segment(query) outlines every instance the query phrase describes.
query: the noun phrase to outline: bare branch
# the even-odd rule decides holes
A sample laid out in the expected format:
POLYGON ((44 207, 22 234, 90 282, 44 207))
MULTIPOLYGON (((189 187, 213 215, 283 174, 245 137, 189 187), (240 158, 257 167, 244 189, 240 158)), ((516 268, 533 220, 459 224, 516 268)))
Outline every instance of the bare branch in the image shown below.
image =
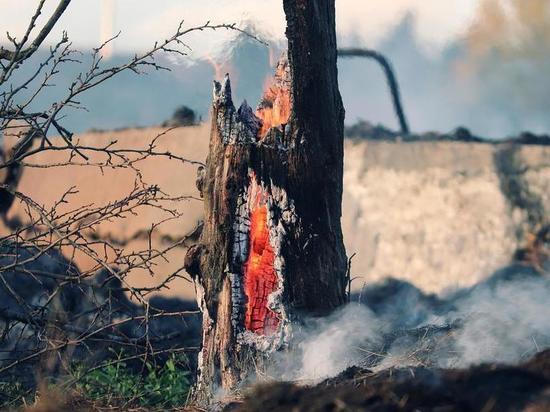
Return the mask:
MULTIPOLYGON (((12 51, 0 48, 0 59, 10 60, 12 64, 20 63, 34 54, 38 49, 54 27, 59 19, 63 14, 72 0, 60 0, 59 4, 51 16, 32 43, 26 50, 19 50, 26 42, 30 33, 35 26, 36 21, 46 0, 41 0, 38 6, 35 14, 32 18, 30 24, 24 37, 18 45, 18 49, 12 51)), ((0 85, 2 82, 0 79, 0 85)))
POLYGON ((385 74, 392 98, 393 105, 400 125, 401 131, 404 135, 408 135, 410 131, 404 112, 401 100, 398 83, 391 64, 387 58, 380 53, 376 51, 368 49, 359 49, 356 48, 352 49, 338 49, 338 56, 345 57, 364 57, 373 59, 380 64, 385 74))

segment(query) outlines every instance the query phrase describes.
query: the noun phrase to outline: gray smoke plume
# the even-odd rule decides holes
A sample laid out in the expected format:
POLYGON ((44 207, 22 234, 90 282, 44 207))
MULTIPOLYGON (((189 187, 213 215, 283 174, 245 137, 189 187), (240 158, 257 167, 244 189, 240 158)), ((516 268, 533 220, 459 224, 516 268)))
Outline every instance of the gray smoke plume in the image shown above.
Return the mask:
POLYGON ((483 362, 494 362, 515 363, 550 345, 550 308, 548 304, 550 296, 550 282, 544 279, 519 280, 491 287, 481 287, 473 290, 472 293, 459 299, 456 303, 457 311, 448 315, 460 319, 464 319, 464 326, 458 330, 455 339, 455 348, 458 354, 455 364, 440 366, 466 366, 483 362))
POLYGON ((486 362, 517 363, 550 346, 550 280, 525 267, 517 265, 500 271, 481 284, 440 297, 425 294, 409 283, 392 279, 366 289, 361 296, 361 303, 350 303, 329 317, 308 322, 298 333, 298 343, 290 353, 281 356, 277 363, 278 369, 271 374, 287 380, 314 382, 333 376, 353 365, 379 370, 390 367, 424 366, 461 368, 486 362))
POLYGON ((363 346, 379 345, 382 337, 380 332, 383 326, 374 314, 365 306, 358 304, 350 304, 327 319, 319 320, 315 322, 311 331, 299 345, 299 350, 301 354, 301 365, 295 378, 299 380, 313 380, 335 375, 346 368, 360 362, 361 356, 357 349, 363 346))
MULTIPOLYGON (((363 44, 359 37, 345 41, 345 46, 374 48, 390 59, 396 72, 411 129, 415 132, 435 131, 447 132, 462 124, 480 137, 504 138, 528 130, 535 133, 548 133, 550 129, 550 118, 547 113, 550 102, 550 82, 547 74, 550 68, 550 3, 546 0, 482 0, 475 20, 462 36, 435 53, 429 50, 417 39, 415 15, 411 14, 405 16, 401 23, 378 44, 363 44)), ((339 60, 339 81, 346 111, 346 122, 350 124, 361 118, 398 129, 380 68, 370 61, 357 60, 339 60)))

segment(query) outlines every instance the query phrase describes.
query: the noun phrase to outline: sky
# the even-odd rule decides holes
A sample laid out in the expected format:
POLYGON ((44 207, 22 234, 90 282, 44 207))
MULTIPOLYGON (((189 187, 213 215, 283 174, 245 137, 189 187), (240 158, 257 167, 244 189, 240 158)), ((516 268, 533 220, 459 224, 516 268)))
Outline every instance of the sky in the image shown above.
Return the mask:
MULTIPOLYGON (((336 22, 339 47, 363 47, 377 49, 390 59, 398 78, 404 105, 411 129, 417 133, 432 130, 447 132, 461 125, 484 137, 503 137, 529 130, 538 133, 550 131, 550 123, 546 109, 550 103, 548 75, 550 59, 537 52, 529 54, 529 50, 541 50, 546 40, 533 35, 538 30, 549 31, 543 16, 516 32, 531 40, 520 55, 472 53, 472 28, 481 28, 486 44, 503 43, 501 30, 491 30, 492 13, 511 2, 504 0, 482 8, 485 0, 336 0, 336 22)), ((225 71, 230 71, 236 102, 245 98, 254 105, 272 69, 269 52, 280 50, 284 43, 285 19, 281 0, 73 0, 45 44, 55 43, 65 29, 75 48, 83 52, 83 56, 115 34, 121 32, 104 57, 113 57, 105 65, 121 64, 132 54, 150 49, 155 41, 161 41, 173 34, 183 19, 185 28, 204 24, 235 23, 240 27, 252 30, 275 47, 268 50, 258 43, 250 47, 233 41, 236 31, 200 32, 183 39, 190 48, 189 59, 172 54, 161 54, 163 65, 172 68, 171 72, 151 73, 145 78, 127 73, 88 93, 83 103, 91 112, 69 114, 66 121, 76 131, 97 127, 111 128, 157 124, 167 119, 178 105, 187 104, 204 117, 209 114, 211 79, 221 77, 225 71)), ((360 59, 339 59, 339 85, 346 109, 346 124, 352 124, 361 118, 393 128, 397 127, 386 84, 378 66, 360 59)), ((0 45, 6 44, 5 31, 20 39, 39 0, 0 0, 0 45)), ((36 103, 47 108, 83 68, 71 66, 58 75, 56 88, 49 88, 36 103)), ((46 7, 38 23, 41 28, 60 0, 46 0, 46 7)), ((536 11, 549 0, 532 0, 536 11)), ((534 8, 525 7, 526 15, 534 8)), ((517 0, 513 4, 528 4, 517 0)))
MULTIPOLYGON (((147 49, 156 40, 162 39, 175 31, 180 21, 184 19, 189 26, 201 24, 209 20, 213 23, 236 23, 244 27, 250 21, 269 39, 282 39, 284 35, 285 20, 281 0, 161 0, 147 1, 125 0, 73 0, 57 27, 57 31, 47 39, 50 43, 59 38, 62 30, 66 30, 76 47, 88 48, 96 46, 113 34, 121 31, 121 35, 113 45, 114 52, 132 52, 147 49)), ((374 45, 399 22, 405 13, 414 13, 417 23, 416 30, 423 47, 435 54, 464 30, 474 17, 479 0, 336 0, 337 16, 337 29, 341 45, 374 45)), ((13 36, 21 36, 37 2, 36 0, 0 0, 0 25, 2 33, 9 32, 13 36)), ((223 32, 216 35, 200 35, 189 37, 188 42, 193 50, 192 57, 201 57, 214 54, 223 49, 223 45, 231 34, 223 32)), ((57 0, 46 0, 46 6, 41 19, 45 20, 57 4, 57 0)), ((7 43, 4 35, 0 44, 7 43)))

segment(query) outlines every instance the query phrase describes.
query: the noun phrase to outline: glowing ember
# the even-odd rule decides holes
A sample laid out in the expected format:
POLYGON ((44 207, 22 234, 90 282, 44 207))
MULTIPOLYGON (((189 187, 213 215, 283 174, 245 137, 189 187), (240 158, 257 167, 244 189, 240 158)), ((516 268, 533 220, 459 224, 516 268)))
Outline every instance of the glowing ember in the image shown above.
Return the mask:
POLYGON ((256 116, 262 120, 262 126, 258 135, 258 139, 264 138, 272 127, 278 127, 287 123, 289 119, 291 106, 290 101, 290 91, 289 70, 288 61, 284 57, 278 64, 274 79, 269 79, 266 83, 265 91, 261 102, 256 112, 256 116))
POLYGON ((248 299, 245 316, 245 328, 261 335, 269 335, 276 331, 279 321, 275 312, 268 308, 268 297, 275 289, 277 285, 277 276, 274 269, 275 255, 269 241, 269 231, 267 221, 268 206, 258 205, 252 210, 250 218, 251 222, 249 240, 249 256, 244 266, 245 292, 248 299))

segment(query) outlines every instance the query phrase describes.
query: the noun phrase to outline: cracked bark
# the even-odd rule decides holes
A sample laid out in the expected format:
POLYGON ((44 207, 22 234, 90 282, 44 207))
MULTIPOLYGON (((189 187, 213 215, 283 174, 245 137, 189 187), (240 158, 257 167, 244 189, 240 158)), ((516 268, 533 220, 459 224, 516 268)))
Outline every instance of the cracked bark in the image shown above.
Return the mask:
MULTIPOLYGON (((285 349, 291 337, 291 325, 303 316, 323 316, 345 302, 346 258, 340 223, 343 167, 343 108, 337 82, 334 0, 298 1, 284 0, 284 8, 287 19, 288 64, 280 68, 290 95, 290 115, 281 110, 284 122, 264 132, 266 101, 262 102, 256 114, 245 102, 237 109, 233 105, 230 82, 227 77, 222 83, 215 83, 209 153, 205 168, 199 172, 197 184, 204 198, 204 227, 199 244, 191 248, 186 258, 186 268, 195 277, 199 302, 203 311, 203 348, 200 355, 198 380, 194 393, 194 401, 199 404, 208 404, 216 390, 231 391, 253 376, 256 370, 264 367, 273 351, 285 349)), ((270 101, 266 107, 277 105, 270 101)))

